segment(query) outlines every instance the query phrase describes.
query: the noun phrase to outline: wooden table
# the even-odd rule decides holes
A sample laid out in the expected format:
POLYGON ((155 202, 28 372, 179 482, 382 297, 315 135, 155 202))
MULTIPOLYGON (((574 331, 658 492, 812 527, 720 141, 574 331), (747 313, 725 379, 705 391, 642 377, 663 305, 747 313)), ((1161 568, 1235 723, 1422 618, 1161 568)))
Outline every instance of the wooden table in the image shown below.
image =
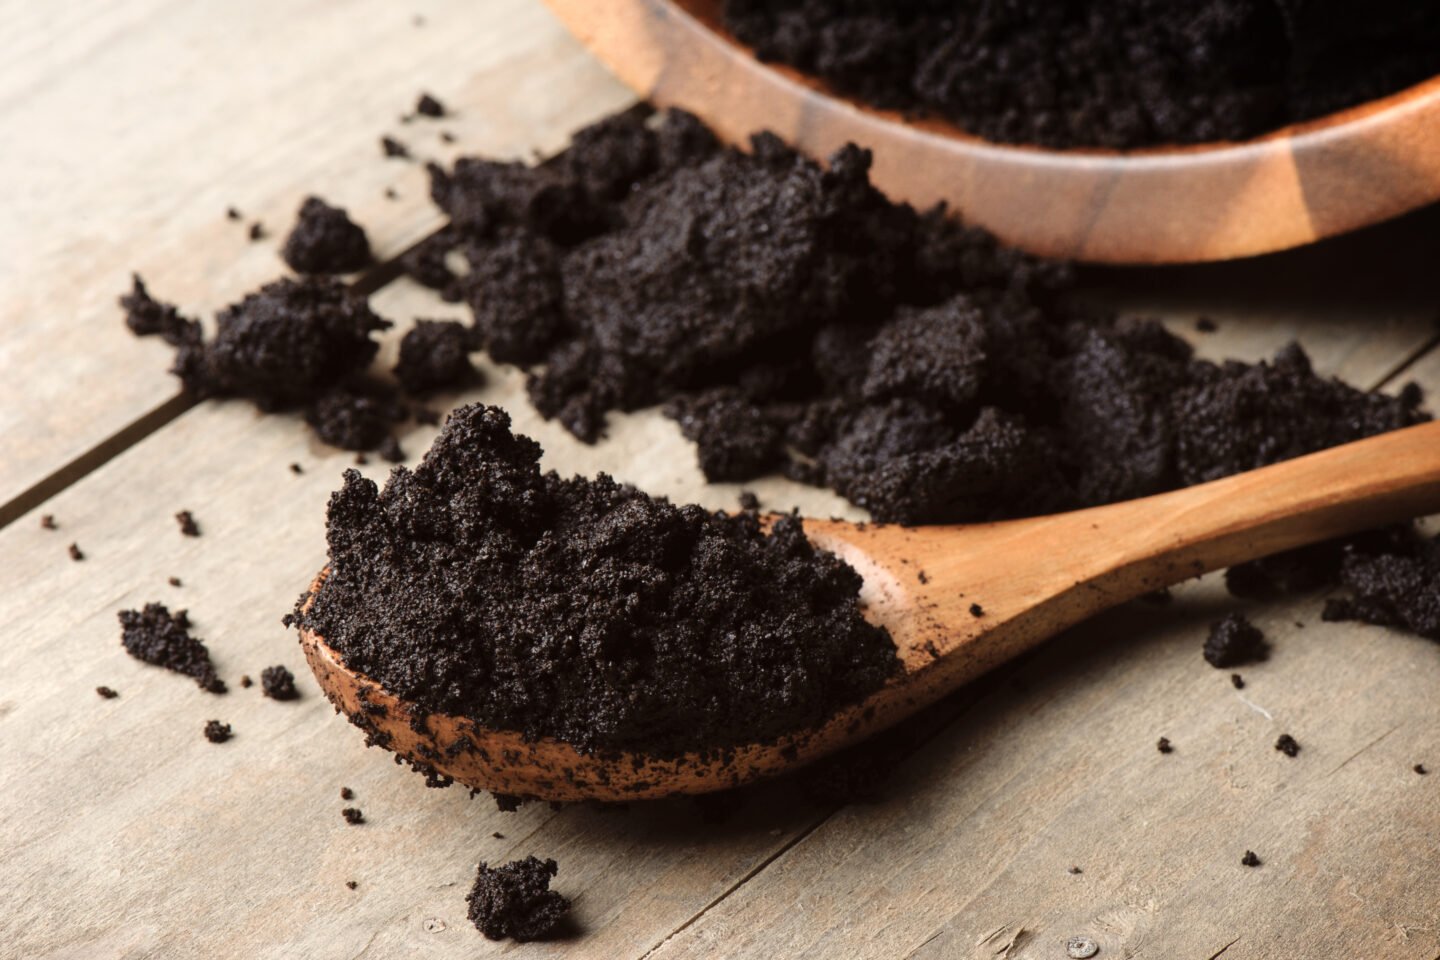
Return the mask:
MULTIPOLYGON (((220 3, 70 1, 9 5, 7 56, 0 60, 0 183, 0 614, 8 628, 0 650, 0 958, 478 957, 513 949, 535 957, 1064 957, 1066 937, 1092 936, 1106 958, 1437 957, 1440 943, 1440 647, 1393 631, 1319 622, 1319 597, 1256 606, 1227 599, 1215 577, 1184 587, 1170 607, 1131 606, 1101 618, 956 698, 877 804, 816 809, 785 783, 762 788, 718 825, 689 801, 604 810, 530 805, 508 814, 460 789, 429 790, 333 714, 306 674, 299 703, 274 703, 232 681, 277 662, 302 671, 299 647, 278 620, 324 559, 323 506, 352 456, 317 444, 295 417, 260 417, 245 403, 188 404, 167 375, 164 345, 130 338, 113 301, 138 269, 157 295, 205 313, 280 272, 275 240, 310 191, 348 207, 389 257, 438 226, 419 164, 380 158, 378 137, 398 135, 421 157, 550 153, 577 127, 631 101, 534 0, 289 0, 220 3), (466 921, 464 897, 476 864, 534 854, 560 861, 557 888, 575 899, 575 936, 521 947, 484 941, 466 921), (187 608, 233 690, 221 699, 123 655, 114 614, 150 599, 187 608), (1273 637, 1275 653, 1238 691, 1199 657, 1207 621, 1242 607, 1273 637), (448 121, 399 124, 423 88, 454 108, 448 121), (340 818, 340 787, 352 787, 368 822, 352 828, 340 818), (235 739, 213 746, 199 732, 210 717, 233 723, 235 739), (182 538, 171 515, 193 509, 204 535, 182 538), (1271 749, 1281 731, 1304 745, 1294 761, 1271 749), (251 244, 244 224, 259 218, 273 237, 251 244), (1257 870, 1239 865, 1248 848, 1265 861, 1257 870)), ((1260 262, 1092 276, 1093 297, 1128 311, 1159 313, 1206 355, 1259 359, 1299 335, 1322 370, 1382 390, 1411 377, 1440 390, 1435 263, 1440 216, 1428 212, 1366 234, 1260 262), (1197 333, 1199 315, 1215 318, 1219 333, 1197 333)), ((533 414, 516 371, 487 366, 487 385, 458 398, 503 403, 562 471, 610 471, 655 493, 733 507, 737 487, 704 484, 676 427, 652 412, 615 418, 611 441, 587 449, 533 414)), ((457 312, 406 280, 376 292, 375 309, 398 321, 457 312)), ((858 516, 826 492, 771 480, 753 485, 767 506, 858 516)), ((413 459, 431 437, 421 428, 403 439, 413 459)))

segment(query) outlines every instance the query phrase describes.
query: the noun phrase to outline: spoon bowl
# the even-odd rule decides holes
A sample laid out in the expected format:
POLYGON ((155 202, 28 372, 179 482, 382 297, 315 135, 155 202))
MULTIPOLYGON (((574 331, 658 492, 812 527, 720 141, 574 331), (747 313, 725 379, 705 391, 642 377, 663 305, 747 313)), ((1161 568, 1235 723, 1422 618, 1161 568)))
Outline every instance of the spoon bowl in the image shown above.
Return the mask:
POLYGON ((1147 264, 1222 260, 1286 249, 1383 221, 1440 199, 1440 77, 1378 100, 1242 142, 1148 148, 1124 152, 1099 149, 1046 149, 986 142, 937 117, 913 118, 848 98, 815 77, 778 65, 762 63, 722 27, 721 0, 546 0, 553 13, 626 85, 657 106, 680 106, 703 118, 726 142, 742 143, 757 130, 770 129, 812 157, 825 158, 850 141, 874 149, 873 182, 890 197, 926 208, 942 200, 1007 243, 1034 253, 1092 262, 1147 264))
MULTIPOLYGON (((777 740, 667 758, 631 753, 583 753, 555 738, 526 739, 518 732, 485 728, 468 718, 424 713, 344 665, 343 658, 313 631, 301 630, 301 642, 308 662, 329 699, 378 745, 471 787, 524 797, 560 801, 624 801, 721 790, 783 773, 872 735, 923 708, 1001 663, 1105 608, 1200 574, 1296 547, 1440 511, 1440 423, 1427 423, 1215 481, 1151 497, 1062 514, 994 523, 919 527, 806 519, 805 532, 816 545, 840 556, 862 575, 861 605, 867 619, 890 630, 901 667, 886 685, 814 729, 798 730, 777 740)), ((311 586, 312 594, 324 584, 324 570, 311 586)))

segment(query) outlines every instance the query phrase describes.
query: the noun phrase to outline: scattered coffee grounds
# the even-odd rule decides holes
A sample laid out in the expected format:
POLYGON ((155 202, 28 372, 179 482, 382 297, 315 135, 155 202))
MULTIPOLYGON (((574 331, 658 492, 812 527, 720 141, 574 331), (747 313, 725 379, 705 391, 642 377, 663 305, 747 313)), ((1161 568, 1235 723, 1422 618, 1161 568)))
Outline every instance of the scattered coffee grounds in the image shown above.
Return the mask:
POLYGON ((381 140, 382 151, 384 156, 388 158, 394 158, 407 159, 411 156, 408 147, 398 140, 390 136, 386 135, 381 140))
POLYGON ((318 197, 311 196, 304 201, 298 213, 298 218, 282 249, 282 258, 295 272, 303 274, 341 274, 358 272, 372 263, 371 251, 365 231, 351 220, 344 209, 331 206, 318 197))
POLYGON ((42 529, 51 530, 57 530, 58 526, 53 514, 43 514, 40 519, 40 525, 42 529))
POLYGON ((212 693, 221 694, 226 692, 225 684, 217 675, 204 642, 189 634, 190 623, 185 609, 172 614, 164 604, 148 602, 141 611, 129 610, 119 612, 118 618, 122 628, 122 643, 127 652, 137 659, 193 678, 202 689, 212 693))
POLYGON ((984 616, 984 609, 979 603, 972 603, 969 607, 969 611, 972 616, 979 618, 984 616))
POLYGON ((119 696, 118 692, 107 686, 96 686, 96 693, 101 697, 105 699, 113 699, 119 696))
POLYGON ((247 674, 240 677, 239 683, 242 688, 249 688, 253 686, 253 679, 247 674))
POLYGON ((421 319, 401 339, 398 361, 393 373, 408 393, 421 394, 436 389, 462 385, 476 373, 469 357, 469 332, 463 324, 455 321, 434 321, 421 319))
POLYGON ((1237 673, 1231 673, 1230 678, 1233 687, 1238 690, 1245 688, 1245 682, 1241 674, 1237 673))
POLYGON ((359 825, 364 823, 365 819, 363 813, 360 809, 352 807, 347 807, 342 810, 342 816, 347 823, 351 825, 359 825))
POLYGON ((330 503, 328 517, 330 572, 309 610, 286 618, 322 635, 348 665, 429 712, 468 716, 485 726, 562 739, 585 751, 634 749, 657 757, 773 739, 783 733, 813 726, 878 687, 898 666, 893 645, 886 633, 865 621, 857 609, 860 576, 839 560, 810 546, 797 518, 782 518, 766 533, 754 514, 726 515, 655 499, 603 476, 588 481, 539 471, 540 445, 511 433, 509 415, 497 408, 474 405, 456 409, 418 468, 393 470, 384 491, 352 469, 330 503))
POLYGON ((1247 850, 1244 854, 1241 860, 1242 865, 1249 867, 1257 867, 1261 865, 1262 861, 1253 851, 1247 850))
POLYGON ((295 677, 283 664, 263 668, 261 675, 261 682, 263 695, 272 699, 283 701, 293 700, 299 698, 299 693, 295 686, 295 677))
POLYGON ((85 559, 85 555, 79 547, 77 543, 72 542, 68 547, 68 553, 72 561, 81 561, 85 559))
POLYGON ((1157 742, 1157 751, 1163 754, 1169 754, 1174 752, 1174 747, 1168 737, 1161 736, 1157 742))
POLYGON ((227 219, 234 221, 238 221, 242 219, 242 213, 236 208, 232 206, 227 208, 226 215, 227 219))
POLYGON ((357 889, 358 885, 358 882, 354 880, 348 880, 345 885, 348 889, 353 890, 357 889))
POLYGON ((302 475, 304 471, 303 467, 298 463, 292 462, 289 466, 290 471, 296 475, 302 475))
POLYGON ((354 793, 349 787, 342 787, 340 790, 340 799, 347 800, 353 799, 354 793))
POLYGON ((1077 866, 1071 866, 1068 870, 1069 873, 1073 875, 1079 875, 1083 873, 1082 869, 1077 866))
POLYGON ((1041 0, 977 3, 966 0, 725 0, 724 23, 763 60, 780 61, 827 79, 840 90, 881 107, 941 114, 969 132, 998 142, 1118 148, 1244 139, 1396 92, 1440 71, 1440 14, 1430 5, 1393 0, 1367 5, 1305 0, 1211 0, 1178 6, 1166 0, 1083 0, 1058 4, 1041 0))
POLYGON ((435 118, 445 117, 446 113, 445 107, 440 101, 428 93, 422 93, 417 102, 415 109, 417 115, 435 118))
POLYGON ((1413 530, 1405 530, 1376 552, 1368 552, 1364 546, 1356 545, 1348 549, 1341 564, 1340 583, 1351 592, 1351 596, 1328 599, 1321 616, 1326 621, 1359 621, 1379 625, 1400 627, 1434 640, 1440 640, 1440 538, 1428 539, 1413 530))
POLYGON ((231 725, 223 723, 218 720, 208 720, 205 725, 203 733, 206 739, 212 743, 223 743, 232 738, 232 730, 231 725))
POLYGON ((1195 323, 1195 328, 1198 332, 1205 333, 1210 333, 1217 332, 1219 328, 1215 321, 1208 317, 1199 317, 1195 323))
POLYGON ((196 537, 200 536, 200 529, 193 516, 189 510, 183 510, 174 515, 183 536, 196 537))
POLYGON ((492 833, 492 838, 497 839, 504 839, 504 835, 498 831, 492 833))
POLYGON ((1248 621, 1242 614, 1233 613, 1212 624, 1203 648, 1204 659, 1214 667, 1221 668, 1249 664, 1266 660, 1269 654, 1269 647, 1262 632, 1248 621))
POLYGON ((1417 763, 1412 768, 1413 772, 1419 775, 1426 775, 1428 772, 1427 768, 1422 764, 1417 763))
POLYGON ((1298 742, 1290 734, 1286 733, 1279 736, 1275 744, 1275 749, 1289 757, 1293 758, 1297 756, 1301 748, 1298 742))
POLYGON ((926 523, 994 520, 1126 500, 1225 476, 1424 420, 1416 387, 1393 397, 1369 394, 1315 374, 1299 346, 1286 347, 1269 364, 1209 363, 1157 323, 1104 316, 1072 302, 1073 272, 1067 265, 1022 255, 934 210, 926 214, 889 202, 869 185, 869 153, 848 145, 822 170, 767 133, 752 137, 750 154, 722 147, 695 117, 673 110, 651 121, 631 110, 578 132, 569 150, 539 167, 462 157, 450 171, 431 165, 432 193, 451 223, 403 259, 414 278, 472 307, 474 341, 495 359, 528 367, 530 400, 584 441, 602 436, 607 412, 660 404, 697 446, 699 462, 709 480, 742 482, 772 472, 831 488, 883 521, 926 523), (470 268, 459 276, 444 261, 455 250, 470 268))
POLYGON ((173 371, 196 398, 235 396, 249 398, 264 411, 300 410, 324 441, 347 449, 373 449, 386 441, 391 426, 404 420, 407 412, 391 387, 362 377, 379 347, 371 335, 391 325, 371 311, 365 299, 336 280, 308 277, 274 281, 217 314, 215 338, 204 340, 197 322, 179 317, 174 308, 153 301, 137 277, 132 293, 121 299, 130 328, 143 335, 158 334, 177 348, 173 371))
POLYGON ((248 235, 250 241, 255 242, 259 241, 265 238, 267 234, 262 223, 256 220, 249 228, 248 235))
POLYGON ((167 580, 168 584, 173 587, 182 587, 182 582, 180 578, 175 576, 170 576, 167 580))
POLYGON ((558 874, 558 866, 552 858, 542 861, 533 856, 493 868, 480 862, 474 886, 467 896, 469 918, 486 938, 493 940, 509 938, 519 942, 539 940, 556 933, 571 904, 568 898, 549 890, 550 880, 558 874))

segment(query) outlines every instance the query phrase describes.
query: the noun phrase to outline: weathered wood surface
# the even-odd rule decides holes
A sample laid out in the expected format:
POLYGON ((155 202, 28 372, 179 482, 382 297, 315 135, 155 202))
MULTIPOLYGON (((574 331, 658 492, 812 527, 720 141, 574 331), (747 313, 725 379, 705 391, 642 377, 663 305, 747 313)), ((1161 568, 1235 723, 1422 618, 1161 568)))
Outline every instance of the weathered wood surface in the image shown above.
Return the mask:
MULTIPOLYGON (((323 503, 352 456, 316 444, 301 423, 227 402, 185 410, 0 531, 0 832, 0 958, 488 956, 513 949, 530 956, 1058 957, 1068 935, 1092 935, 1110 956, 1228 958, 1358 955, 1430 959, 1440 953, 1440 648, 1388 630, 1318 622, 1319 598, 1245 607, 1274 638, 1276 654, 1237 692, 1198 656, 1206 621, 1236 606, 1211 579, 1184 589, 1170 608, 1128 607, 1069 634, 1020 666, 1014 683, 984 682, 965 694, 880 804, 833 811, 800 804, 787 784, 763 789, 718 827, 688 802, 633 806, 626 812, 528 807, 509 815, 458 790, 430 791, 328 710, 279 619, 323 560, 323 503), (523 947, 485 942, 463 917, 474 862, 534 854, 560 861, 559 889, 576 898, 576 937, 523 947), (114 612, 149 600, 188 607, 232 689, 224 698, 124 656, 114 612), (233 682, 276 662, 298 671, 304 699, 277 704, 233 682), (352 787, 369 823, 351 828, 339 818, 341 785, 352 787), (209 745, 199 730, 212 717, 235 725, 231 743, 209 745), (194 509, 203 537, 180 537, 171 514, 194 509), (1282 730, 1304 745, 1294 761, 1271 749, 1282 730), (1247 848, 1266 862, 1254 871, 1238 865, 1247 848), (38 514, 54 513, 61 530, 40 530, 38 514), (1168 757, 1153 748, 1161 734, 1178 745, 1168 757), (64 552, 73 539, 88 555, 76 564, 64 552), (93 694, 98 683, 121 691, 113 702, 93 694)), ((73 307, 0 321, 0 476, 46 477, 172 395, 159 345, 131 344, 110 301, 129 266, 152 267, 157 291, 212 306, 279 271, 272 252, 219 246, 227 202, 277 220, 311 189, 360 207, 345 191, 374 173, 373 140, 422 86, 457 99, 423 71, 451 70, 457 90, 492 48, 497 64, 531 50, 524 78, 497 69, 454 123, 502 124, 492 141, 462 133, 462 144, 513 153, 555 148, 575 125, 626 100, 529 2, 484 3, 448 22, 453 35, 402 77, 360 70, 369 98, 316 143, 353 134, 353 164, 306 170, 298 148, 272 164, 264 138, 235 135, 254 195, 177 193, 160 214, 124 193, 137 188, 96 161, 118 211, 67 281, 32 279, 8 254, 27 245, 61 251, 68 208, 58 190, 23 220, 1 220, 0 304, 23 304, 43 288, 73 307), (55 439, 19 426, 50 398, 55 439), (30 358, 45 331, 61 336, 49 368, 30 358), (148 223, 143 242, 124 229, 129 217, 148 223)), ((1391 388, 1410 375, 1440 391, 1440 353, 1414 358, 1434 336, 1433 276, 1417 251, 1434 250, 1440 223, 1431 214, 1362 239, 1250 264, 1105 275, 1105 298, 1138 309, 1156 303, 1205 355, 1258 359, 1298 334, 1324 371, 1391 388), (1201 313, 1220 321, 1216 334, 1193 329, 1201 313), (1381 272, 1385 282, 1359 288, 1347 279, 1381 272)), ((504 404, 564 472, 606 470, 655 492, 729 508, 739 487, 703 484, 674 425, 649 412, 616 420, 610 441, 586 448, 532 413, 515 372, 487 367, 489 385, 466 395, 504 404)), ((45 55, 28 39, 14 56, 115 68, 122 32, 186 10, 132 6, 47 14, 78 32, 45 55)), ((834 496, 773 480, 752 485, 769 507, 856 516, 834 496)), ((456 311, 403 280, 375 295, 375 308, 399 322, 456 311)), ((395 250, 427 225, 419 205, 387 234, 383 204, 356 213, 395 250)), ((38 89, 2 65, 0 113, 38 89)), ((37 11, 12 20, 20 37, 51 36, 37 11)), ((9 183, 39 184, 43 170, 13 170, 1 153, 9 183)), ((290 30, 328 6, 289 8, 290 30)), ((438 1, 423 8, 429 28, 444 29, 438 1)), ((413 461, 431 432, 404 438, 413 461)), ((333 63, 300 78, 324 87, 333 63)), ((329 28, 382 32, 344 17, 329 28)))
POLYGON ((0 414, 0 523, 9 518, 5 505, 29 490, 28 506, 47 490, 46 479, 176 397, 175 385, 165 377, 117 375, 166 365, 164 346, 135 341, 116 320, 114 302, 138 270, 156 295, 174 300, 192 315, 205 316, 282 270, 276 252, 302 198, 313 192, 349 209, 366 227, 379 257, 394 255, 438 224, 420 161, 471 149, 514 157, 558 148, 574 129, 633 100, 532 0, 431 0, 413 5, 374 0, 296 3, 276 0, 226 4, 68 0, 60 4, 6 3, 6 55, 0 63, 0 124, 6 132, 0 164, 0 414), (451 118, 400 123, 423 89, 438 95, 455 114, 451 118), (408 142, 418 162, 382 159, 378 138, 388 133, 408 142), (270 238, 250 243, 248 223, 263 220, 270 238), (245 214, 242 223, 225 218, 230 205, 245 214), (456 135, 454 146, 440 142, 442 129, 456 135))

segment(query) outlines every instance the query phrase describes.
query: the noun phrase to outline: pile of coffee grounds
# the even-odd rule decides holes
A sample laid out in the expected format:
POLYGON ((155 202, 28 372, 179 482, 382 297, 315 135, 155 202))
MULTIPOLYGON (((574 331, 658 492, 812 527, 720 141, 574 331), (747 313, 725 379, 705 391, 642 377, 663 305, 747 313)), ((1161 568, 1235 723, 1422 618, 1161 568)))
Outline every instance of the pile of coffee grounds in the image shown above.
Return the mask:
POLYGON ((1369 554, 1358 548, 1349 549, 1343 560, 1340 572, 1340 583, 1351 592, 1351 596, 1328 598, 1322 617, 1328 621, 1356 620, 1378 625, 1400 627, 1431 639, 1440 640, 1440 538, 1428 539, 1413 531, 1407 531, 1393 538, 1388 550, 1369 554))
POLYGON ((725 0, 724 24, 763 60, 782 62, 823 77, 842 91, 881 107, 941 114, 972 134, 1000 142, 1117 148, 1244 139, 1393 93, 1440 72, 1440 11, 1430 4, 1393 0, 1362 4, 1317 0, 1207 0, 1179 5, 1168 0, 1017 0, 983 3, 972 0, 725 0))
POLYGON ((1203 656, 1208 663, 1217 669, 1250 664, 1266 660, 1269 654, 1269 647, 1262 632, 1240 613, 1233 613, 1212 624, 1203 649, 1203 656))
POLYGON ((172 614, 163 603, 147 603, 141 611, 127 610, 117 613, 122 629, 122 643, 127 652, 137 659, 193 678, 201 688, 211 693, 222 694, 226 692, 226 686, 216 673, 205 644, 189 634, 190 623, 185 609, 172 614))
POLYGON ((1297 756, 1301 749, 1300 745, 1292 735, 1286 733, 1280 735, 1275 744, 1275 749, 1289 757, 1293 758, 1297 756))
POLYGON ((475 370, 470 360, 470 335, 466 327, 457 321, 436 321, 420 319, 403 337, 400 344, 398 362, 394 369, 394 375, 408 393, 421 394, 437 389, 463 385, 474 376, 475 370))
POLYGON ((469 918, 486 938, 493 940, 509 938, 519 942, 539 940, 555 934, 571 905, 567 898, 549 889, 550 880, 558 874, 558 867, 553 859, 543 860, 530 856, 525 859, 493 868, 483 862, 479 864, 476 880, 467 898, 469 918))
POLYGON ((371 251, 365 231, 351 220, 344 209, 331 206, 318 197, 311 196, 304 201, 298 213, 298 218, 282 249, 282 258, 295 272, 303 274, 341 274, 361 271, 371 263, 371 251))
POLYGON ((602 475, 592 480, 540 472, 540 445, 511 433, 509 416, 498 408, 473 405, 456 409, 418 467, 393 470, 384 490, 352 469, 328 507, 329 575, 306 612, 302 602, 288 619, 322 635, 350 666, 428 712, 468 716, 485 726, 562 739, 584 751, 637 750, 658 757, 756 742, 815 725, 879 687, 899 665, 888 634, 864 621, 856 605, 861 578, 846 564, 810 545, 797 518, 782 518, 766 533, 755 514, 727 515, 656 499, 602 475))
POLYGON ((450 171, 431 165, 432 194, 451 222, 405 260, 415 278, 471 306, 473 345, 530 370, 528 390, 535 407, 587 442, 602 436, 606 413, 661 403, 693 441, 708 479, 741 482, 772 472, 833 489, 881 520, 914 523, 975 521, 1036 514, 1135 498, 1231 474, 1420 421, 1418 387, 1394 397, 1372 395, 1315 374, 1299 346, 1286 347, 1269 364, 1209 363, 1156 322, 1118 319, 1075 305, 1071 267, 1021 254, 935 210, 923 214, 888 201, 868 183, 869 153, 847 145, 822 169, 767 133, 754 136, 748 153, 721 147, 697 118, 675 110, 650 119, 632 110, 580 131, 567 151, 541 167, 462 157, 450 171), (469 271, 455 275, 444 261, 453 250, 462 253, 469 271))
POLYGON ((262 692, 264 696, 281 701, 293 700, 299 698, 299 693, 296 688, 294 675, 282 664, 263 668, 261 675, 262 692))
POLYGON ((217 720, 208 720, 204 727, 204 737, 212 743, 222 743, 228 741, 232 735, 232 729, 230 725, 217 720))
POLYGON ((408 413, 391 388, 363 376, 379 348, 371 335, 392 325, 371 311, 365 298, 339 282, 326 278, 282 279, 268 284, 217 314, 215 337, 205 340, 199 322, 181 317, 174 307, 154 301, 137 276, 131 293, 121 298, 128 326, 139 335, 159 335, 178 350, 172 371, 197 399, 231 396, 248 398, 264 411, 299 410, 324 441, 348 449, 372 450, 387 444, 392 427, 408 413))

